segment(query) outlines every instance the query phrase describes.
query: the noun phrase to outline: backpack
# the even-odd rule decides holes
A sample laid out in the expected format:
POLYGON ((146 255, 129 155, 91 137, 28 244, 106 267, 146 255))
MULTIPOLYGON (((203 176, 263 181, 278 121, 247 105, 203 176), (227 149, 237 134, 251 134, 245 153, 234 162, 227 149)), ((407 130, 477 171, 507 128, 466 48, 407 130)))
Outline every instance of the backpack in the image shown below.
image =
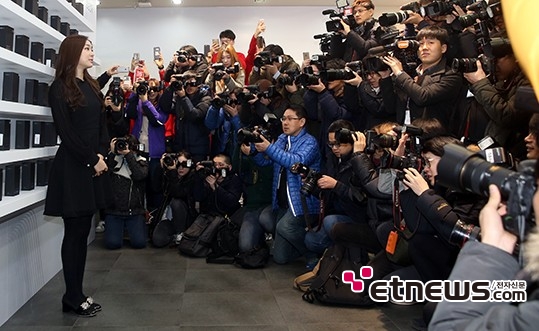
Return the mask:
POLYGON ((239 252, 239 248, 238 244, 240 227, 228 218, 224 217, 221 221, 219 225, 215 236, 211 244, 211 253, 206 257, 206 262, 209 263, 232 264, 234 262, 234 258, 239 252))
POLYGON ((234 264, 239 267, 247 269, 251 269, 262 268, 268 263, 270 255, 270 251, 265 241, 261 246, 257 246, 250 250, 245 252, 241 252, 235 256, 234 260, 234 264))
POLYGON ((311 280, 310 285, 301 298, 310 303, 317 301, 324 304, 338 305, 367 306, 373 303, 365 292, 361 293, 354 293, 351 289, 350 284, 344 283, 341 278, 344 270, 352 270, 359 274, 361 266, 362 248, 357 246, 348 246, 338 243, 336 243, 326 250, 320 262, 318 275, 311 280))
POLYGON ((193 223, 183 234, 178 246, 180 253, 194 257, 206 257, 210 252, 212 243, 218 230, 219 226, 224 219, 222 216, 214 216, 206 214, 199 214, 193 223))

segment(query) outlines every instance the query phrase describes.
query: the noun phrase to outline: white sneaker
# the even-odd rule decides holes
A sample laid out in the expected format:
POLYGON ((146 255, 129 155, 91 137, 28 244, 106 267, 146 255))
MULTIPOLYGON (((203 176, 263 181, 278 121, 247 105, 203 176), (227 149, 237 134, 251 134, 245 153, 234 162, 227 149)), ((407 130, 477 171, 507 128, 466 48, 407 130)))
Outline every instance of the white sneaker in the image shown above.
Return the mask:
POLYGON ((99 221, 95 229, 95 232, 98 233, 103 233, 105 230, 105 222, 103 221, 99 221))

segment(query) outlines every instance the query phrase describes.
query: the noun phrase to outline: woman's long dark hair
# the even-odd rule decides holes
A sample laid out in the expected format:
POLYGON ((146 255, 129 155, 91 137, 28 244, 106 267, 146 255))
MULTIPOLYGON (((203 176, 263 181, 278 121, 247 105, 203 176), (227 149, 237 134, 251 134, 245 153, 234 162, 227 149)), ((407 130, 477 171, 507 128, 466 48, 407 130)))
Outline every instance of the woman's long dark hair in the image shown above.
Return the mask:
MULTIPOLYGON (((82 51, 88 38, 87 36, 79 35, 70 35, 64 39, 60 46, 57 59, 55 79, 60 81, 62 83, 64 90, 64 94, 69 105, 74 109, 85 105, 86 103, 84 96, 77 82, 76 71, 82 51)), ((96 95, 102 99, 98 82, 84 69, 83 73, 85 82, 87 81, 96 95)))

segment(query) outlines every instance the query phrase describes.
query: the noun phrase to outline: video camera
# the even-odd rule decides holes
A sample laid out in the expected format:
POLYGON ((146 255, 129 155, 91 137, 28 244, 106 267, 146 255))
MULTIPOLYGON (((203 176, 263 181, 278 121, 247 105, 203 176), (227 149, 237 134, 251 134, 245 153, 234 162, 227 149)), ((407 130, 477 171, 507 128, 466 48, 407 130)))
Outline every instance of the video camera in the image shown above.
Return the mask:
POLYGON ((325 22, 327 32, 336 32, 345 29, 340 20, 342 19, 346 24, 350 26, 350 29, 357 27, 355 20, 353 15, 346 15, 333 9, 327 9, 322 11, 322 15, 329 15, 330 20, 325 22))
POLYGON ((240 66, 239 62, 235 62, 233 66, 231 67, 226 67, 221 63, 215 63, 211 66, 215 71, 213 75, 213 79, 216 81, 221 80, 224 76, 226 74, 234 74, 239 72, 240 70, 240 66))
POLYGON ((420 61, 417 55, 417 52, 419 48, 419 42, 414 39, 401 39, 397 38, 396 40, 388 44, 381 46, 377 46, 369 49, 368 53, 370 56, 377 57, 383 56, 388 54, 396 58, 401 62, 403 67, 403 71, 407 72, 412 77, 417 75, 416 69, 420 63, 420 61))
POLYGON ((473 4, 476 0, 438 0, 430 3, 426 5, 421 7, 419 11, 422 17, 428 16, 430 17, 450 14, 454 11, 453 5, 457 5, 464 9, 468 6, 473 4))
POLYGON ((313 193, 317 186, 317 181, 323 176, 319 172, 313 169, 302 163, 297 162, 293 164, 290 170, 293 174, 298 174, 304 180, 300 191, 303 195, 307 196, 313 193))
POLYGON ((258 68, 275 63, 283 63, 283 57, 281 56, 277 56, 271 57, 271 52, 267 51, 263 51, 258 53, 254 60, 254 66, 258 68))
POLYGON ((318 34, 313 36, 313 38, 319 40, 319 47, 321 52, 325 53, 329 53, 330 51, 330 47, 332 34, 328 33, 323 33, 325 34, 318 34))
POLYGON ((237 135, 237 141, 241 144, 247 145, 251 143, 258 143, 264 141, 259 137, 263 135, 265 139, 271 142, 273 140, 277 138, 278 132, 279 121, 275 115, 271 113, 266 113, 264 116, 265 125, 263 127, 253 128, 242 128, 238 130, 237 135))
POLYGON ((419 13, 421 6, 418 2, 414 1, 400 7, 401 10, 397 12, 386 13, 382 13, 382 14, 378 19, 379 24, 385 27, 394 25, 402 22, 409 18, 409 12, 419 13))

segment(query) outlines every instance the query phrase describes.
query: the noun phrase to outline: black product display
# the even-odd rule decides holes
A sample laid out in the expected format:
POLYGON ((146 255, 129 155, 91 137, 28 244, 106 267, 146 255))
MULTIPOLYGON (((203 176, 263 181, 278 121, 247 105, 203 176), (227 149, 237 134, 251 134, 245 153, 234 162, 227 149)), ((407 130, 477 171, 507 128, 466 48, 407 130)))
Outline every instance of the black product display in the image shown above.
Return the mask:
POLYGON ((38 16, 38 0, 25 0, 25 4, 24 8, 29 12, 33 14, 34 16, 38 16))
POLYGON ((56 53, 55 49, 50 48, 46 48, 44 52, 45 56, 44 55, 45 60, 44 64, 45 64, 53 68, 55 67, 56 59, 56 53), (50 65, 49 63, 50 61, 50 65))
POLYGON ((28 162, 23 162, 21 168, 21 190, 25 191, 32 190, 36 187, 35 186, 36 163, 32 161, 26 161, 28 162))
POLYGON ((32 124, 32 147, 43 147, 44 145, 44 136, 43 123, 45 122, 38 121, 34 121, 32 124))
POLYGON ((70 29, 69 31, 69 35, 78 35, 79 33, 80 32, 76 29, 70 29))
POLYGON ((38 8, 38 18, 47 24, 48 24, 48 9, 45 7, 41 6, 39 7, 38 8))
POLYGON ((48 185, 49 170, 51 164, 48 159, 38 159, 36 163, 36 186, 44 186, 48 185))
POLYGON ((5 168, 5 179, 4 196, 17 196, 20 192, 20 177, 21 173, 20 168, 20 164, 8 164, 5 168))
POLYGON ((11 51, 13 51, 14 39, 14 30, 12 27, 4 25, 0 25, 0 47, 6 48, 7 49, 11 51))
POLYGON ((82 15, 84 15, 84 4, 73 1, 72 2, 72 6, 82 15))
POLYGON ((43 44, 40 42, 31 42, 31 47, 30 58, 38 62, 43 63, 44 63, 44 53, 43 44))
POLYGON ((16 35, 15 38, 15 52, 23 56, 28 57, 29 55, 29 45, 30 45, 29 41, 29 37, 25 35, 16 35))
POLYGON ((50 26, 54 28, 55 30, 60 31, 61 23, 61 19, 59 16, 55 15, 51 15, 50 18, 50 26))
POLYGON ((11 127, 11 121, 6 119, 2 119, 1 121, 0 119, 0 150, 9 150, 10 148, 11 127))
POLYGON ((61 22, 60 27, 60 31, 64 36, 68 36, 70 31, 70 24, 67 22, 61 22))
POLYGON ((38 81, 34 79, 26 79, 25 82, 25 96, 24 103, 28 104, 37 105, 38 103, 37 97, 38 93, 38 81))
POLYGON ((15 127, 16 125, 15 131, 16 129, 15 149, 26 149, 30 148, 30 121, 22 120, 18 120, 17 119, 15 127))
POLYGON ((19 90, 19 75, 14 72, 4 72, 3 77, 3 87, 2 100, 16 102, 18 102, 19 90))
POLYGON ((42 141, 42 145, 45 146, 55 146, 57 143, 57 134, 56 129, 53 122, 43 122, 42 127, 42 135, 43 133, 42 141))
POLYGON ((42 82, 38 83, 37 103, 37 105, 44 106, 48 106, 48 94, 49 86, 47 83, 43 83, 42 82))

